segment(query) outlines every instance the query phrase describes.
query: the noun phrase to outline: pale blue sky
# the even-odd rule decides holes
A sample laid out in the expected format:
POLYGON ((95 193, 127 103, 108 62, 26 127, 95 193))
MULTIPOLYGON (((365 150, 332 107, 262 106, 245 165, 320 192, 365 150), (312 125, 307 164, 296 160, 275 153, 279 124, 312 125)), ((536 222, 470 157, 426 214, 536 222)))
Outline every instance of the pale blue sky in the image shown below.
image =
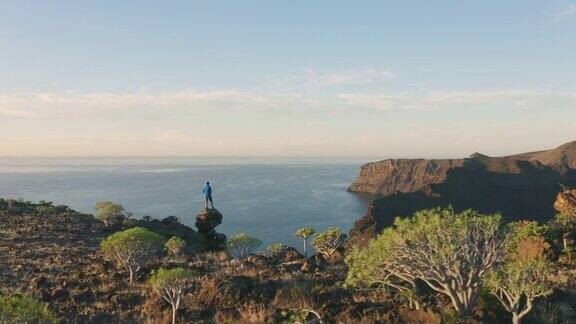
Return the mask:
POLYGON ((246 1, 0 1, 0 156, 92 155, 216 155, 438 157, 464 156, 476 150, 495 155, 551 147, 576 138, 576 1, 246 1))

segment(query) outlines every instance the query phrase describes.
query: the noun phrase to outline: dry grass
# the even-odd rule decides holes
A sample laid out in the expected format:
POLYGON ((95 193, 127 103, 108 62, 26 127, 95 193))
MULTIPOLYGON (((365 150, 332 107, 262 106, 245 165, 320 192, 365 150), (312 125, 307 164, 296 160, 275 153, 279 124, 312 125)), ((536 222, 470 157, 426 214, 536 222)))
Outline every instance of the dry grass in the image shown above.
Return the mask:
POLYGON ((357 303, 366 302, 382 302, 390 300, 392 297, 389 292, 384 289, 354 289, 352 296, 353 301, 357 303))
POLYGON ((199 288, 197 292, 193 294, 188 295, 189 304, 195 307, 204 309, 212 306, 218 304, 220 299, 219 288, 217 284, 217 278, 205 276, 198 279, 199 288))
POLYGON ((288 284, 277 292, 273 301, 273 305, 285 309, 317 309, 320 305, 317 294, 314 291, 312 284, 305 282, 297 282, 288 284))
POLYGON ((400 319, 396 318, 392 321, 389 314, 382 310, 377 310, 369 312, 359 315, 359 317, 354 317, 352 314, 348 313, 341 314, 337 319, 337 323, 350 324, 361 324, 384 323, 398 323, 400 319))
POLYGON ((259 303, 254 301, 251 301, 239 307, 240 316, 244 320, 251 323, 262 323, 271 322, 274 317, 274 311, 270 307, 263 303, 259 303))

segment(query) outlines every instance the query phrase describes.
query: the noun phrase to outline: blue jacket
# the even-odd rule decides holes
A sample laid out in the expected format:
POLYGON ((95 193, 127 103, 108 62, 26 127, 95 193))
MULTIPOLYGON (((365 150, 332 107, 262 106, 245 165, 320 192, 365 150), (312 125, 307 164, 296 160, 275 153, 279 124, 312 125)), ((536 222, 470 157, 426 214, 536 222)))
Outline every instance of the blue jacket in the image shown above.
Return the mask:
POLYGON ((204 195, 207 197, 211 197, 212 193, 212 187, 211 189, 210 185, 206 185, 204 189, 203 190, 204 195))

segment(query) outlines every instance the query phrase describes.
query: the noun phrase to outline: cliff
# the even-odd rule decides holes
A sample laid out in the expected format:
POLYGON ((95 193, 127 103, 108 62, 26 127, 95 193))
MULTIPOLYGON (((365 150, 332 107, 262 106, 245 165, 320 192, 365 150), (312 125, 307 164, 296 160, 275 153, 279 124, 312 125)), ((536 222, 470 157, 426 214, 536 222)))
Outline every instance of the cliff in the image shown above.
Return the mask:
POLYGON ((463 165, 465 159, 451 160, 430 160, 418 159, 414 160, 402 159, 396 160, 386 160, 379 162, 369 163, 362 166, 358 177, 354 183, 349 187, 349 191, 367 193, 374 195, 390 195, 399 192, 414 192, 419 190, 428 191, 431 184, 442 183, 446 179, 448 172, 452 169, 463 165))
POLYGON ((396 216, 407 216, 420 209, 451 205, 457 209, 473 208, 485 213, 501 212, 506 220, 528 219, 543 220, 551 218, 555 213, 553 206, 554 199, 560 190, 559 183, 571 186, 576 185, 576 141, 549 150, 499 157, 490 157, 476 152, 467 158, 439 160, 410 159, 388 160, 365 164, 355 182, 349 187, 349 191, 367 193, 380 197, 375 199, 364 216, 357 221, 350 234, 353 243, 362 244, 391 223, 396 216))

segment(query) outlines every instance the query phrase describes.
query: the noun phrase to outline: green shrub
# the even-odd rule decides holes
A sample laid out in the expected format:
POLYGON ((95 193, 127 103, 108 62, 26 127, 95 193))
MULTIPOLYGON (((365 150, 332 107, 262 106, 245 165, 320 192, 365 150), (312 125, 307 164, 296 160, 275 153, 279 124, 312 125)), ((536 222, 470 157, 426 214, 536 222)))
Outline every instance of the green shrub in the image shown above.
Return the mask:
POLYGON ((395 219, 394 226, 386 229, 363 250, 356 250, 347 260, 350 270, 347 282, 354 284, 361 282, 382 282, 390 286, 400 283, 405 287, 411 287, 416 279, 422 280, 435 291, 448 295, 454 307, 462 317, 471 313, 479 297, 482 277, 486 272, 495 267, 501 258, 503 240, 500 225, 500 215, 486 215, 470 210, 458 214, 451 208, 418 211, 413 217, 395 219))
POLYGON ((240 233, 227 240, 226 244, 226 248, 231 257, 241 260, 250 254, 254 253, 262 243, 259 239, 251 237, 244 233, 240 233))
POLYGON ((122 227, 126 229, 132 228, 137 226, 138 225, 138 221, 136 219, 132 218, 124 218, 122 221, 122 227))
POLYGON ((524 316, 530 312, 533 306, 534 299, 551 294, 553 291, 553 283, 547 278, 553 266, 550 261, 541 258, 532 260, 510 260, 488 273, 485 279, 485 283, 490 290, 500 301, 507 311, 511 313, 513 317, 513 323, 518 324, 524 316))
POLYGON ((58 323, 56 316, 49 308, 48 303, 42 302, 32 298, 24 296, 17 295, 15 296, 0 296, 0 323, 58 323))
POLYGON ((293 235, 302 239, 303 241, 303 249, 304 255, 306 258, 307 254, 307 239, 311 237, 311 236, 315 234, 315 229, 311 227, 305 227, 297 230, 293 235))
POLYGON ((35 209, 39 214, 44 215, 51 215, 56 214, 60 211, 59 210, 58 208, 54 206, 40 205, 41 206, 37 206, 35 209))
POLYGON ((126 211, 122 205, 109 201, 98 201, 95 206, 96 213, 96 217, 100 220, 107 226, 113 226, 118 225, 123 223, 125 219, 130 218, 131 214, 126 211))
POLYGON ((277 256, 285 250, 286 246, 279 242, 274 242, 276 243, 273 243, 268 246, 268 250, 272 256, 277 256))
POLYGON ((385 290, 390 288, 398 291, 400 295, 406 297, 409 303, 410 308, 420 309, 420 296, 418 295, 417 276, 405 271, 398 271, 394 268, 395 260, 394 256, 385 252, 393 248, 391 240, 379 239, 375 239, 370 241, 366 247, 361 249, 356 246, 347 254, 345 260, 349 268, 345 282, 346 286, 369 288, 375 288, 385 290))
POLYGON ((138 272, 146 262, 158 254, 162 249, 166 241, 165 237, 140 227, 136 227, 116 233, 107 237, 101 244, 101 250, 109 257, 117 260, 119 264, 127 267, 130 273, 129 282, 132 283, 134 274, 138 272))
POLYGON ((156 293, 160 295, 165 300, 169 302, 172 307, 172 323, 176 323, 176 312, 180 305, 183 292, 185 288, 189 286, 190 279, 195 278, 196 274, 195 272, 181 268, 167 269, 160 268, 152 274, 148 281, 148 283, 156 293))
POLYGON ((331 257, 337 250, 345 244, 346 240, 346 235, 342 233, 339 228, 330 228, 319 234, 314 238, 312 243, 314 247, 317 252, 323 254, 327 257, 331 257))
POLYGON ((558 214, 550 223, 550 231, 549 235, 555 243, 557 250, 563 254, 563 259, 571 263, 576 250, 575 240, 576 238, 576 215, 570 214, 558 214))
POLYGON ((165 247, 166 249, 171 255, 176 256, 180 255, 184 250, 186 246, 186 241, 183 239, 179 237, 172 237, 166 242, 165 247))
POLYGON ((548 295, 553 292, 554 284, 549 278, 549 274, 553 271, 554 265, 550 260, 548 251, 550 247, 544 237, 548 227, 541 226, 536 222, 522 222, 509 224, 506 240, 507 248, 502 263, 487 274, 484 281, 487 287, 498 299, 507 311, 511 313, 513 318, 513 323, 520 323, 521 319, 529 313, 533 307, 533 303, 536 298, 548 295))

